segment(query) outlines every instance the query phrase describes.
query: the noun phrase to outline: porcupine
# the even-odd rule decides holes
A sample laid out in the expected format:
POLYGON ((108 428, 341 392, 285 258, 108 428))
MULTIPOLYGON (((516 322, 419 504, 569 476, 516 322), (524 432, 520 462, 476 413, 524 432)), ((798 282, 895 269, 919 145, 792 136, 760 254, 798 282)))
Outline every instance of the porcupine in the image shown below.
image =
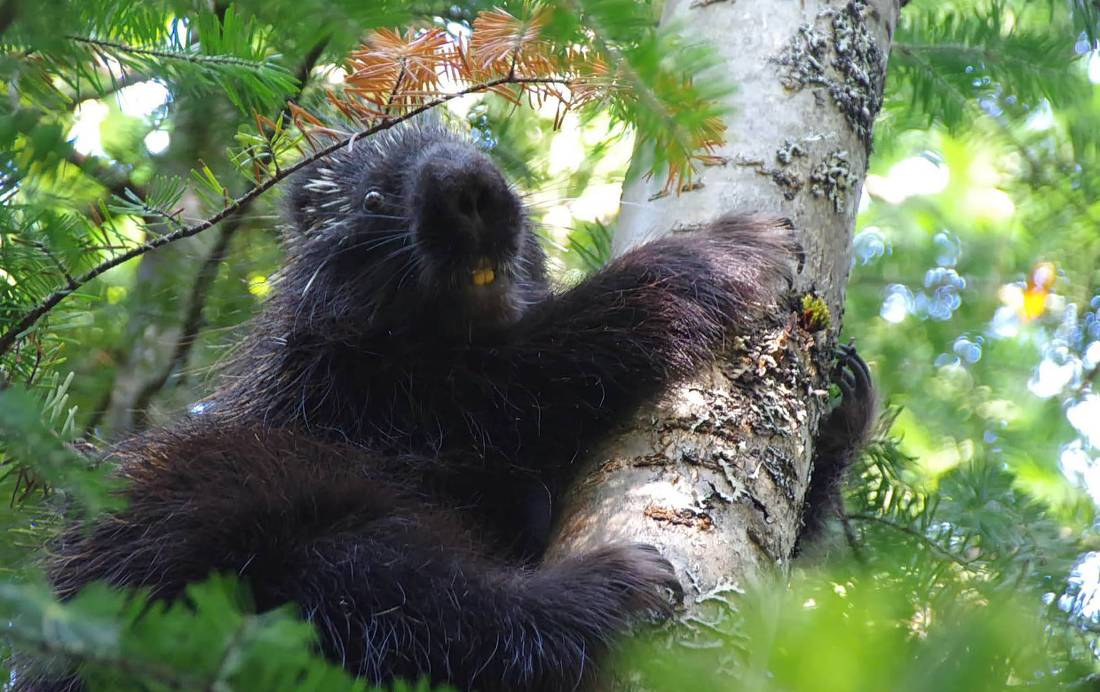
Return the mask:
MULTIPOLYGON (((128 483, 128 507, 88 526, 74 526, 57 541, 48 571, 63 598, 92 580, 149 588, 157 598, 176 599, 186 585, 219 570, 240 574, 261 610, 294 601, 319 630, 324 654, 372 682, 424 676, 465 690, 564 690, 590 685, 608 648, 639 616, 666 614, 679 587, 670 564, 648 545, 615 542, 563 561, 542 563, 558 497, 568 488, 580 456, 671 383, 713 361, 787 290, 795 244, 788 222, 758 216, 724 216, 690 233, 661 238, 629 251, 572 288, 555 293, 547 280, 546 260, 523 202, 488 157, 468 140, 435 123, 417 121, 343 148, 297 175, 288 194, 287 258, 274 294, 256 318, 221 387, 186 421, 130 439, 111 452, 128 483)), ((844 401, 822 429, 841 431, 815 462, 832 479, 845 467, 870 388, 865 369, 849 367, 844 401)), ((813 505, 830 506, 828 489, 813 505)))

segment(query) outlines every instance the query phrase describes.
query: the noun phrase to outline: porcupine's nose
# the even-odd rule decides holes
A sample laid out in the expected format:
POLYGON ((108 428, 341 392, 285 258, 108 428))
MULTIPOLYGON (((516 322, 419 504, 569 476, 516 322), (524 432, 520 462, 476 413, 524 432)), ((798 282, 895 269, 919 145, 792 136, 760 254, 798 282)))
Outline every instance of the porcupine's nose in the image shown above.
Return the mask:
POLYGON ((446 257, 447 261, 468 274, 475 287, 493 283, 498 266, 514 248, 514 235, 519 225, 519 204, 504 178, 490 159, 471 145, 449 142, 432 146, 419 157, 418 167, 414 172, 414 214, 417 218, 418 239, 433 252, 446 257))

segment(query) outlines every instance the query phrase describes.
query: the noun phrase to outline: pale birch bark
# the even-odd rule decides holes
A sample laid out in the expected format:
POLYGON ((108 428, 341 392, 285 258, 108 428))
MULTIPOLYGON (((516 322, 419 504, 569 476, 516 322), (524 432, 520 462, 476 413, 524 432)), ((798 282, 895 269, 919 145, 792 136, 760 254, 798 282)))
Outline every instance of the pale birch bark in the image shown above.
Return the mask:
POLYGON ((708 602, 764 569, 787 565, 799 532, 815 432, 826 398, 827 376, 850 263, 850 239, 867 163, 872 122, 881 100, 889 43, 899 12, 899 0, 667 0, 662 23, 676 22, 684 35, 708 41, 721 57, 723 76, 734 83, 723 164, 702 169, 697 188, 661 197, 662 179, 639 180, 627 187, 615 242, 616 253, 656 236, 710 220, 726 212, 766 212, 792 219, 806 255, 794 295, 813 290, 826 300, 833 316, 829 329, 810 334, 798 324, 797 312, 784 307, 725 364, 675 388, 590 459, 590 469, 570 496, 553 551, 571 552, 618 537, 657 544, 675 565, 686 590, 685 622, 697 624, 696 635, 706 638, 709 625, 700 622, 708 602))

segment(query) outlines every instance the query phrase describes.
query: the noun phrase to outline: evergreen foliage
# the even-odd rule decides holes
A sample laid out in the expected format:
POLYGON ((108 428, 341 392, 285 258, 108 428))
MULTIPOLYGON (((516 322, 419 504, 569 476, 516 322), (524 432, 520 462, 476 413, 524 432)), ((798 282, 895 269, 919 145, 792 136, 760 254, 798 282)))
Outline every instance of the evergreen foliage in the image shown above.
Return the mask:
MULTIPOLYGON (((499 4, 497 58, 470 66, 458 83, 510 76, 515 40, 530 48, 529 73, 571 79, 569 91, 501 83, 498 93, 449 105, 527 193, 564 283, 608 260, 614 218, 599 206, 626 173, 632 137, 645 144, 629 167, 683 185, 721 137, 721 98, 733 86, 718 79, 683 79, 715 66, 706 46, 656 27, 654 6, 633 0, 567 0, 555 3, 316 0, 0 2, 0 72, 8 89, 0 104, 0 335, 0 585, 0 675, 7 677, 14 650, 43 666, 77 665, 94 689, 363 689, 313 653, 314 632, 287 609, 253 613, 244 586, 218 574, 172 607, 96 586, 63 605, 50 595, 33 563, 61 511, 96 513, 115 503, 106 467, 88 462, 87 447, 168 418, 207 391, 201 376, 234 345, 234 327, 254 311, 278 262, 276 183, 310 145, 311 117, 348 104, 350 78, 336 69, 372 30, 415 26, 461 42, 499 4), (139 93, 164 95, 145 112, 130 103, 139 93), (561 151, 580 150, 579 163, 563 165, 561 151), (26 316, 58 295, 29 325, 26 316)), ((812 690, 1081 689, 1097 684, 1099 554, 1095 529, 1100 371, 1100 10, 1089 0, 913 0, 897 31, 844 320, 888 397, 897 404, 862 462, 833 541, 800 560, 790 581, 737 585, 706 597, 715 611, 626 652, 626 667, 658 689, 812 690), (913 192, 920 176, 941 184, 913 192)), ((426 104, 447 86, 423 82, 421 94, 385 92, 373 125, 426 104)), ((402 51, 420 34, 402 33, 389 48, 402 51)))

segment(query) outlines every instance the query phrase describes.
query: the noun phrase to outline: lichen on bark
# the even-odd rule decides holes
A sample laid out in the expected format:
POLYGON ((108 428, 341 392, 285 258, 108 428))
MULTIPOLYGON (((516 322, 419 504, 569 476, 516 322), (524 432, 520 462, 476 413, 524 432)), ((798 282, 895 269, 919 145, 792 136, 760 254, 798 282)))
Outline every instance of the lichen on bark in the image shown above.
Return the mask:
POLYGON ((866 0, 849 0, 840 8, 827 7, 818 12, 813 22, 803 23, 775 61, 785 68, 780 80, 787 89, 796 90, 811 87, 825 89, 837 107, 844 115, 868 151, 870 151, 873 122, 882 104, 883 83, 885 76, 885 56, 868 26, 867 15, 872 9, 866 0))

